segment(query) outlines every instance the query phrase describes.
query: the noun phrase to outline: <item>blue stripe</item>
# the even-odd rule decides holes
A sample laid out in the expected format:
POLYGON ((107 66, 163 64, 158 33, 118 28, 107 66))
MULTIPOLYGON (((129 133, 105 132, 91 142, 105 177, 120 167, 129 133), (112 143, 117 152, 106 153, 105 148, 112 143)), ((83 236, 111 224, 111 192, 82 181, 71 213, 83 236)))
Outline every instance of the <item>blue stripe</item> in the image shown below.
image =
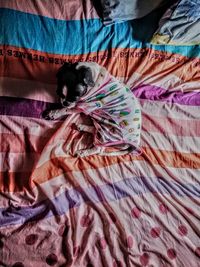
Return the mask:
POLYGON ((0 8, 0 43, 20 47, 27 48, 50 53, 75 55, 106 50, 112 48, 142 48, 147 47, 158 50, 180 54, 191 57, 200 57, 200 51, 199 46, 171 46, 159 45, 145 44, 139 41, 134 40, 134 29, 129 22, 126 22, 104 27, 100 19, 76 20, 66 21, 53 19, 45 17, 8 9, 0 8))
POLYGON ((78 207, 83 203, 99 203, 116 201, 120 201, 120 199, 138 196, 148 201, 155 196, 156 198, 156 194, 169 195, 173 197, 200 197, 200 193, 199 184, 194 184, 173 182, 169 182, 161 178, 147 178, 141 177, 135 178, 128 178, 112 184, 107 184, 100 186, 92 187, 92 186, 85 189, 78 188, 67 191, 55 198, 50 200, 48 199, 40 203, 27 207, 17 207, 11 206, 8 208, 0 208, 0 226, 14 225, 46 218, 54 216, 60 216, 67 213, 71 208, 78 207))

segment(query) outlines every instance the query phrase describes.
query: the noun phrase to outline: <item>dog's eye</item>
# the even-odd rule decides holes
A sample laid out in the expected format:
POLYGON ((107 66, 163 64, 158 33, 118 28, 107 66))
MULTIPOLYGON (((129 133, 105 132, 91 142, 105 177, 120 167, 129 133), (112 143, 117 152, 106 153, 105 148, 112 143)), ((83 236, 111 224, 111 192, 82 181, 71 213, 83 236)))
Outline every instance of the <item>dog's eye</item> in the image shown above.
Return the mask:
POLYGON ((65 98, 64 94, 60 91, 58 90, 57 89, 56 94, 61 98, 65 98))
POLYGON ((61 93, 60 90, 57 89, 56 92, 56 93, 59 97, 61 93))
POLYGON ((62 105, 63 103, 63 106, 67 107, 69 104, 69 102, 67 101, 63 101, 62 105))

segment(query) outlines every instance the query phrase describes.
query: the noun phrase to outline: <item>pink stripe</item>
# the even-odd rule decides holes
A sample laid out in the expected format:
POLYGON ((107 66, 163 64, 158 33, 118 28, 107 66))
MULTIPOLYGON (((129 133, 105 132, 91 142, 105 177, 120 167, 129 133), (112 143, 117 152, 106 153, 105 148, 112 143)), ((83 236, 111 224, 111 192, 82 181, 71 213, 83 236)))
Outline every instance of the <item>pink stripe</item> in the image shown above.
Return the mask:
POLYGON ((24 117, 10 116, 6 116, 0 115, 1 126, 0 129, 0 133, 9 134, 21 135, 26 133, 30 135, 47 137, 51 136, 62 124, 64 122, 60 121, 49 121, 42 119, 31 118, 24 117))
POLYGON ((176 118, 178 119, 168 117, 164 117, 152 116, 147 114, 143 114, 142 123, 142 129, 148 132, 155 132, 163 134, 172 134, 178 136, 192 136, 190 137, 196 136, 196 137, 200 136, 200 130, 199 132, 200 126, 200 121, 198 120, 186 120, 176 118))
POLYGON ((6 96, 23 98, 41 101, 47 102, 51 102, 53 103, 57 101, 56 90, 56 85, 54 84, 50 85, 52 84, 43 83, 36 81, 17 79, 5 77, 0 77, 0 96, 6 96))
POLYGON ((87 19, 98 18, 98 16, 95 9, 90 0, 85 1, 79 0, 72 0, 68 1, 58 0, 50 0, 46 1, 36 0, 22 0, 18 1, 14 0, 4 1, 6 0, 0 0, 0 7, 13 9, 16 10, 28 13, 44 16, 57 19, 64 20, 76 20, 87 19))
POLYGON ((8 153, 10 152, 19 153, 23 152, 30 153, 30 152, 34 153, 40 153, 43 149, 45 145, 48 141, 50 137, 46 136, 47 137, 41 136, 37 136, 31 135, 27 132, 29 131, 24 131, 24 134, 19 135, 12 133, 9 134, 7 133, 0 134, 0 138, 1 142, 0 152, 8 153))
MULTIPOLYGON (((152 116, 148 114, 143 112, 142 123, 144 131, 151 132, 155 132, 163 134, 173 134, 179 136, 200 136, 200 120, 191 120, 176 118, 170 118, 162 116, 155 116, 157 115, 152 116), (187 128, 182 126, 187 125, 187 128)), ((61 121, 48 121, 41 119, 27 118, 11 116, 0 116, 1 124, 0 133, 8 134, 12 133, 16 135, 23 135, 26 131, 23 129, 28 129, 28 134, 34 136, 39 136, 48 137, 54 134, 61 126, 63 122, 61 121), (20 126, 23 125, 23 128, 20 126)))

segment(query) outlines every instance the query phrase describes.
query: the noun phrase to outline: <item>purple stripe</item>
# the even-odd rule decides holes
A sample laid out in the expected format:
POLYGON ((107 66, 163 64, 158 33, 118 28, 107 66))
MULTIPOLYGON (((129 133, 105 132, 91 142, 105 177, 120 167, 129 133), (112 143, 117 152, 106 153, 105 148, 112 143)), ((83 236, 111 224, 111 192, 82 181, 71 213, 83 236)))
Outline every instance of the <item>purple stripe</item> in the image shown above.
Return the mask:
MULTIPOLYGON (((5 97, 1 96, 0 99, 0 115, 18 116, 25 117, 41 118, 41 113, 46 109, 51 109, 60 108, 59 104, 54 103, 50 103, 41 101, 22 98, 9 97, 5 97)), ((184 92, 179 91, 175 92, 170 92, 160 87, 155 86, 151 85, 141 85, 132 89, 137 98, 158 101, 162 101, 166 102, 179 104, 183 105, 200 106, 200 92, 184 92)))
POLYGON ((28 99, 11 97, 5 97, 1 96, 0 99, 0 115, 18 116, 23 117, 41 118, 41 113, 46 109, 51 109, 58 108, 58 104, 51 103, 40 101, 28 99))
POLYGON ((121 199, 138 195, 144 198, 144 195, 149 193, 154 194, 159 193, 159 194, 175 196, 182 197, 200 197, 200 191, 199 184, 182 184, 175 182, 169 182, 161 178, 132 178, 128 178, 118 182, 111 184, 106 184, 102 186, 89 187, 83 191, 80 187, 72 190, 67 191, 55 198, 50 200, 48 199, 40 203, 27 207, 18 207, 18 208, 11 206, 8 208, 0 208, 0 226, 14 225, 46 218, 48 217, 60 215, 65 214, 72 208, 77 207, 86 202, 94 203, 105 202, 118 201, 121 199))
POLYGON ((163 89, 163 88, 151 85, 146 85, 144 84, 137 87, 132 88, 132 90, 135 96, 141 99, 152 100, 178 104, 182 105, 195 106, 200 106, 200 92, 180 92, 182 91, 170 92, 169 90, 163 89))

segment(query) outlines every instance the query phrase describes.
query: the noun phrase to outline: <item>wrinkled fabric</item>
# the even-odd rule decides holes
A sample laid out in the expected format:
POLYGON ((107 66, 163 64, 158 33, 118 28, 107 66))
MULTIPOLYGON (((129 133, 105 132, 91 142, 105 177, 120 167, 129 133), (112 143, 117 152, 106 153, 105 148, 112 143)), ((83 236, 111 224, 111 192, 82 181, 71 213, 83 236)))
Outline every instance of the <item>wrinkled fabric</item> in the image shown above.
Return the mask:
POLYGON ((109 25, 114 23, 119 22, 140 18, 146 15, 156 8, 163 2, 165 1, 162 0, 101 0, 103 11, 103 21, 105 25, 109 25))
POLYGON ((164 15, 160 21, 159 28, 153 38, 152 42, 159 44, 189 45, 196 44, 200 44, 200 0, 181 0, 175 5, 170 8, 164 15))
POLYGON ((199 68, 200 64, 200 50, 198 46, 182 46, 154 45, 133 40, 134 28, 127 22, 117 24, 113 27, 104 27, 90 0, 50 0, 46 1, 36 0, 0 0, 0 197, 0 266, 13 267, 90 267, 138 267, 199 267, 200 257, 200 185, 200 114, 199 68), (75 125, 92 123, 88 115, 82 114, 73 114, 62 120, 52 121, 45 121, 41 115, 45 109, 58 109, 56 91, 56 73, 65 61, 76 62, 95 62, 129 87, 140 104, 142 116, 141 143, 142 155, 107 156, 93 155, 83 158, 78 158, 67 154, 68 149, 73 156, 77 150, 90 148, 94 142, 91 134, 78 131, 75 125))

